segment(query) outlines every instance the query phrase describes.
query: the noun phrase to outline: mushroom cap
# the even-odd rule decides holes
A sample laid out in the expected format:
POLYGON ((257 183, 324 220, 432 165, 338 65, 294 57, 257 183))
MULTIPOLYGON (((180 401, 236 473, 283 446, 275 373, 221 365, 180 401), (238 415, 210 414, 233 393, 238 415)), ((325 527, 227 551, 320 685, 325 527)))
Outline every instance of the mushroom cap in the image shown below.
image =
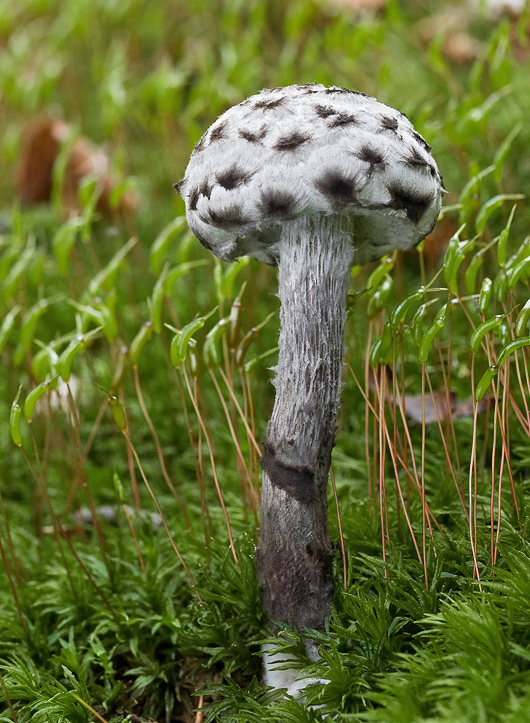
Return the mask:
POLYGON ((350 219, 354 249, 354 263, 368 263, 396 249, 411 249, 433 229, 440 209, 443 181, 427 144, 405 115, 364 94, 341 88, 310 84, 264 90, 228 110, 213 124, 196 145, 182 181, 175 186, 185 201, 188 225, 199 241, 221 259, 231 261, 246 254, 270 264, 277 263, 282 224, 306 214, 339 214, 350 219))

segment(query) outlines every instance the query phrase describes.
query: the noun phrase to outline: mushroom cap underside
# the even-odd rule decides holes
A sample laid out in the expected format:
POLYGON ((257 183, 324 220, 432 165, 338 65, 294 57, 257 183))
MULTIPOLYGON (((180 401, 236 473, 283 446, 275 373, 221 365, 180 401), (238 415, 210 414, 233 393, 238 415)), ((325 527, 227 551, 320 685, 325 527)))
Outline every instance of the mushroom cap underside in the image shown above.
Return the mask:
POLYGON ((432 230, 440 211, 443 182, 427 144, 404 115, 368 96, 347 89, 311 84, 265 90, 226 111, 210 128, 195 147, 183 180, 176 186, 185 201, 188 224, 200 242, 221 259, 231 261, 242 255, 249 255, 271 264, 276 264, 282 224, 306 214, 336 214, 350 218, 356 263, 368 263, 397 248, 410 249, 432 230))

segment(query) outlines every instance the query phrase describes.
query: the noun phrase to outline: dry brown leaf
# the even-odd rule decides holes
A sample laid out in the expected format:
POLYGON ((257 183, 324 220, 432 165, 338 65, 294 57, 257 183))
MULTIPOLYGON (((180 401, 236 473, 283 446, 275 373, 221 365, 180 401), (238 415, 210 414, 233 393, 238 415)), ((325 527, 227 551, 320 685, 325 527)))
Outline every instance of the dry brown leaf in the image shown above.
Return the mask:
POLYGON ((442 47, 442 54, 450 61, 456 64, 461 65, 467 64, 472 62, 477 58, 479 51, 479 45, 466 31, 454 31, 448 32, 442 47))
MULTIPOLYGON (((426 424, 430 424, 434 422, 472 416, 473 412, 473 400, 470 398, 462 401, 458 401, 455 393, 450 391, 449 398, 445 390, 438 390, 432 395, 425 395, 424 399, 425 415, 425 420, 426 424)), ((423 399, 421 394, 419 395, 405 395, 404 400, 407 415, 414 421, 421 423, 423 418, 423 399)), ((478 411, 483 412, 488 401, 484 399, 478 403, 478 411)))
MULTIPOLYGON (((21 203, 28 205, 49 202, 51 198, 53 178, 53 168, 59 154, 62 142, 70 131, 68 124, 63 121, 45 117, 41 117, 29 123, 23 134, 21 155, 17 171, 17 186, 21 203)), ((109 172, 109 162, 105 153, 81 136, 73 144, 65 171, 63 190, 63 208, 67 216, 79 209, 78 198, 78 189, 83 178, 88 174, 94 174, 99 180, 102 190, 97 206, 98 211, 108 217, 116 214, 129 215, 136 210, 138 203, 137 195, 128 189, 123 195, 117 209, 110 209, 109 196, 116 183, 109 172)))
POLYGON ((440 50, 446 59, 456 64, 466 64, 474 61, 479 53, 480 44, 466 31, 474 16, 473 9, 466 4, 426 16, 415 25, 419 37, 424 44, 428 45, 438 36, 445 36, 440 50))
MULTIPOLYGON (((449 392, 449 398, 445 389, 440 389, 431 394, 425 394, 425 421, 427 425, 434 422, 473 416, 473 402, 472 397, 459 402, 454 391, 449 392)), ((416 395, 404 395, 404 401, 405 411, 408 417, 416 422, 422 423, 422 394, 416 395)), ((376 392, 379 387, 379 383, 375 376, 374 371, 369 369, 368 386, 370 391, 376 392)), ((393 371, 390 366, 386 366, 385 370, 388 386, 391 387, 394 379, 393 371)), ((485 411, 489 399, 484 398, 478 402, 478 413, 485 411)), ((386 391, 386 399, 387 403, 394 403, 392 391, 386 391)))
POLYGON ((444 10, 428 15, 417 22, 415 26, 415 29, 421 41, 426 44, 430 43, 436 36, 467 27, 471 19, 472 14, 467 6, 461 6, 459 7, 452 7, 451 10, 444 10))

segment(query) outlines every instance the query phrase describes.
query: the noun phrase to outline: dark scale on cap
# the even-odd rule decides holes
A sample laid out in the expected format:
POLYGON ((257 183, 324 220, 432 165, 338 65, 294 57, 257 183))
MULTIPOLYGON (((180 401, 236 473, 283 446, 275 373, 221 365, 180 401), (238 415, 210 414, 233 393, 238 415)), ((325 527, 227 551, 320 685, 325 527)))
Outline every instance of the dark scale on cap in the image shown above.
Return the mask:
POLYGON ((340 87, 333 87, 324 89, 324 93, 328 94, 343 94, 356 95, 366 97, 370 97, 370 96, 362 92, 340 87))
POLYGON ((315 111, 318 116, 322 118, 327 118, 333 115, 337 115, 337 110, 330 106, 325 106, 320 104, 315 106, 315 111))
POLYGON ((430 165, 426 159, 420 154, 416 148, 412 147, 406 149, 406 153, 403 154, 402 161, 410 167, 424 167, 430 165))
POLYGON ((225 171, 216 175, 217 182, 225 189, 230 190, 245 182, 249 179, 251 174, 234 164, 234 165, 225 171))
POLYGON ((397 119, 393 118, 390 116, 383 116, 381 119, 381 125, 383 129, 392 131, 396 131, 398 127, 398 123, 397 119))
POLYGON ((357 124, 358 122, 356 117, 352 114, 342 112, 338 114, 328 122, 328 126, 330 129, 350 124, 357 124))
POLYGON ((390 187, 388 189, 392 197, 392 207, 396 209, 401 209, 406 211, 407 217, 415 223, 419 222, 429 205, 430 199, 410 192, 404 189, 397 187, 390 187))
POLYGON ((249 221, 243 217, 239 206, 234 205, 221 211, 217 211, 210 209, 209 214, 211 224, 212 223, 219 228, 228 230, 246 225, 249 221))
POLYGON ((198 153, 202 151, 205 147, 206 143, 206 134, 204 134, 194 146, 194 152, 198 153))
POLYGON ((265 137, 269 129, 265 126, 262 126, 259 132, 254 132, 247 130, 239 130, 239 136, 249 142, 254 143, 260 143, 265 137))
POLYGON ((328 171, 314 184, 318 191, 332 201, 338 203, 344 203, 353 201, 354 196, 357 190, 357 183, 352 179, 347 177, 336 171, 328 171))
POLYGON ((305 134, 295 131, 279 138, 273 147, 275 150, 282 151, 290 151, 294 150, 307 141, 312 137, 307 133, 305 134))
POLYGON ((204 134, 195 145, 194 143, 194 148, 193 153, 199 153, 204 150, 206 143, 206 138, 204 134))
POLYGON ((353 92, 347 89, 340 87, 330 87, 332 88, 327 88, 323 91, 327 94, 349 94, 353 92))
POLYGON ((417 131, 413 130, 412 134, 414 138, 426 151, 430 153, 432 150, 432 148, 423 138, 417 131))
POLYGON ((258 208, 264 216, 290 216, 296 213, 296 199, 293 194, 286 192, 282 192, 276 189, 270 189, 262 193, 261 198, 258 204, 258 208))
POLYGON ((304 91, 305 93, 310 94, 318 93, 319 89, 315 87, 316 84, 312 83, 314 84, 300 84, 296 86, 296 88, 304 91))
POLYGON ((182 192, 185 181, 186 180, 182 179, 180 181, 174 184, 172 185, 178 194, 182 195, 182 192))
POLYGON ((204 180, 202 184, 199 189, 199 193, 204 196, 209 200, 211 195, 212 190, 212 186, 208 183, 208 180, 204 180))
POLYGON ((384 170, 386 166, 383 154, 379 151, 369 146, 363 146, 355 155, 361 160, 370 164, 372 170, 384 170))
POLYGON ((254 107, 255 109, 270 110, 278 107, 284 103, 286 99, 285 96, 280 96, 280 97, 268 100, 262 99, 255 102, 254 107))
POLYGON ((197 209, 197 205, 200 194, 200 192, 199 188, 194 188, 189 195, 188 200, 189 207, 192 211, 197 209))
POLYGON ((227 138, 226 137, 227 123, 223 122, 215 126, 211 129, 209 138, 210 142, 213 142, 227 138))

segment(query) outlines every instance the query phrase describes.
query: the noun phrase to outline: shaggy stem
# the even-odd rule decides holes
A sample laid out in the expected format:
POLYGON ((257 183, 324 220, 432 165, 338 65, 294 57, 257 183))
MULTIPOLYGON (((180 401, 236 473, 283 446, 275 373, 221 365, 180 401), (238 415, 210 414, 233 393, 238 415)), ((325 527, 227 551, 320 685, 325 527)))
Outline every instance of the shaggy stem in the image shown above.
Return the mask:
POLYGON ((276 368, 276 399, 266 436, 261 464, 263 469, 261 534, 257 558, 258 573, 262 589, 264 608, 270 620, 282 621, 302 630, 306 627, 321 628, 327 615, 332 592, 331 553, 327 516, 327 486, 341 387, 346 294, 348 289, 353 251, 351 236, 344 229, 342 219, 323 215, 312 215, 284 224, 279 249, 279 295, 281 302, 281 327, 278 364, 276 368))

